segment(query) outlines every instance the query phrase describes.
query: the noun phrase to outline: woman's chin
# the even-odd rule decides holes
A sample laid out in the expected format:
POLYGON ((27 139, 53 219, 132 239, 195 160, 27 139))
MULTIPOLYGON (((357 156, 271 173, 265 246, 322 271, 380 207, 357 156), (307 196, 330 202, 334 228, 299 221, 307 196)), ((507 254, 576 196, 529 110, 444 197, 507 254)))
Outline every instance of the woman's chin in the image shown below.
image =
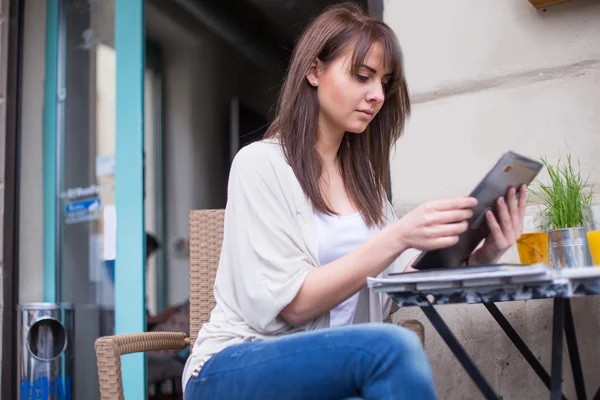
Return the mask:
POLYGON ((364 133, 368 125, 369 124, 357 124, 350 126, 346 127, 345 131, 351 133, 358 133, 356 134, 364 133))

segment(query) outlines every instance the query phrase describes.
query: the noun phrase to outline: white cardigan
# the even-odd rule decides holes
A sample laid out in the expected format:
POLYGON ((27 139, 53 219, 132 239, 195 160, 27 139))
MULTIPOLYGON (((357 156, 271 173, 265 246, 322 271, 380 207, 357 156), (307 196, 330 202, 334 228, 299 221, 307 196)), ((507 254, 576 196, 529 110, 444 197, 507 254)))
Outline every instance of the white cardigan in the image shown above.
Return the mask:
MULTIPOLYGON (((325 313, 302 327, 294 328, 278 315, 293 300, 310 271, 319 267, 317 241, 312 204, 304 193, 290 166, 286 161, 279 142, 275 140, 264 140, 247 146, 238 153, 233 162, 228 187, 228 200, 225 213, 224 236, 220 261, 214 287, 216 306, 212 312, 210 321, 203 325, 185 367, 182 379, 184 389, 194 369, 227 346, 251 340, 263 340, 294 332, 319 329, 329 327, 329 313, 325 313)), ((365 286, 360 292, 354 323, 382 322, 389 312, 392 300, 386 295, 372 292, 365 286)), ((405 252, 383 272, 382 276, 391 271, 402 271, 417 252, 413 249, 405 252)), ((384 213, 387 223, 395 221, 396 217, 391 204, 385 200, 384 213)))

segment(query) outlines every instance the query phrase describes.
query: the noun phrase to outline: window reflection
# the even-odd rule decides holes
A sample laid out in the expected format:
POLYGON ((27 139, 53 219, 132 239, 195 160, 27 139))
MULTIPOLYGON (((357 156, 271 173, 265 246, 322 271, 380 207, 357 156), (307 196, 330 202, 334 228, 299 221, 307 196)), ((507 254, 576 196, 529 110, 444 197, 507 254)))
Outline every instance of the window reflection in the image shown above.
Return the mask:
POLYGON ((93 343, 96 338, 114 332, 114 283, 115 233, 114 184, 116 72, 116 56, 114 48, 114 0, 61 0, 62 56, 59 73, 64 83, 64 99, 59 108, 63 123, 59 130, 59 201, 58 220, 60 233, 58 240, 60 258, 58 275, 60 282, 58 297, 62 301, 72 302, 75 307, 75 368, 78 377, 74 382, 75 398, 98 399, 98 386, 93 343))

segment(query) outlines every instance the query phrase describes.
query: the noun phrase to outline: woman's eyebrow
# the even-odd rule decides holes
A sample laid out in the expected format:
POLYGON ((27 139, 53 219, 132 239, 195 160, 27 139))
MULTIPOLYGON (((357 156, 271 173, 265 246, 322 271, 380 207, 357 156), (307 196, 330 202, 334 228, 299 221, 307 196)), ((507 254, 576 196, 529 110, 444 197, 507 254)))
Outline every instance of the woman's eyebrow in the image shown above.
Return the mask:
POLYGON ((360 67, 363 67, 367 69, 374 74, 375 74, 377 73, 376 69, 373 68, 365 64, 361 64, 363 65, 360 65, 360 67))
MULTIPOLYGON (((378 73, 377 72, 377 70, 365 64, 363 64, 359 67, 363 67, 367 69, 374 74, 378 73)), ((394 73, 389 73, 384 75, 385 77, 394 75, 392 74, 394 73)))

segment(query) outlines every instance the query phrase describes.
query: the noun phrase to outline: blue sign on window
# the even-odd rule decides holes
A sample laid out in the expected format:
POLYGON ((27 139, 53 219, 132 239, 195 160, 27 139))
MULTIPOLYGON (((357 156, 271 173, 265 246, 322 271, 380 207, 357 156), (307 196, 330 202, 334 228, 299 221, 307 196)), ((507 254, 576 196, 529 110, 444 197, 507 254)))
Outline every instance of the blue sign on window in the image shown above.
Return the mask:
POLYGON ((71 400, 71 379, 68 375, 66 378, 58 377, 55 379, 48 379, 48 377, 39 377, 34 381, 24 380, 20 386, 20 396, 21 400, 71 400))
POLYGON ((65 214, 65 223, 69 224, 92 221, 101 217, 103 212, 101 198, 91 198, 88 199, 77 201, 66 204, 64 208, 65 214))

